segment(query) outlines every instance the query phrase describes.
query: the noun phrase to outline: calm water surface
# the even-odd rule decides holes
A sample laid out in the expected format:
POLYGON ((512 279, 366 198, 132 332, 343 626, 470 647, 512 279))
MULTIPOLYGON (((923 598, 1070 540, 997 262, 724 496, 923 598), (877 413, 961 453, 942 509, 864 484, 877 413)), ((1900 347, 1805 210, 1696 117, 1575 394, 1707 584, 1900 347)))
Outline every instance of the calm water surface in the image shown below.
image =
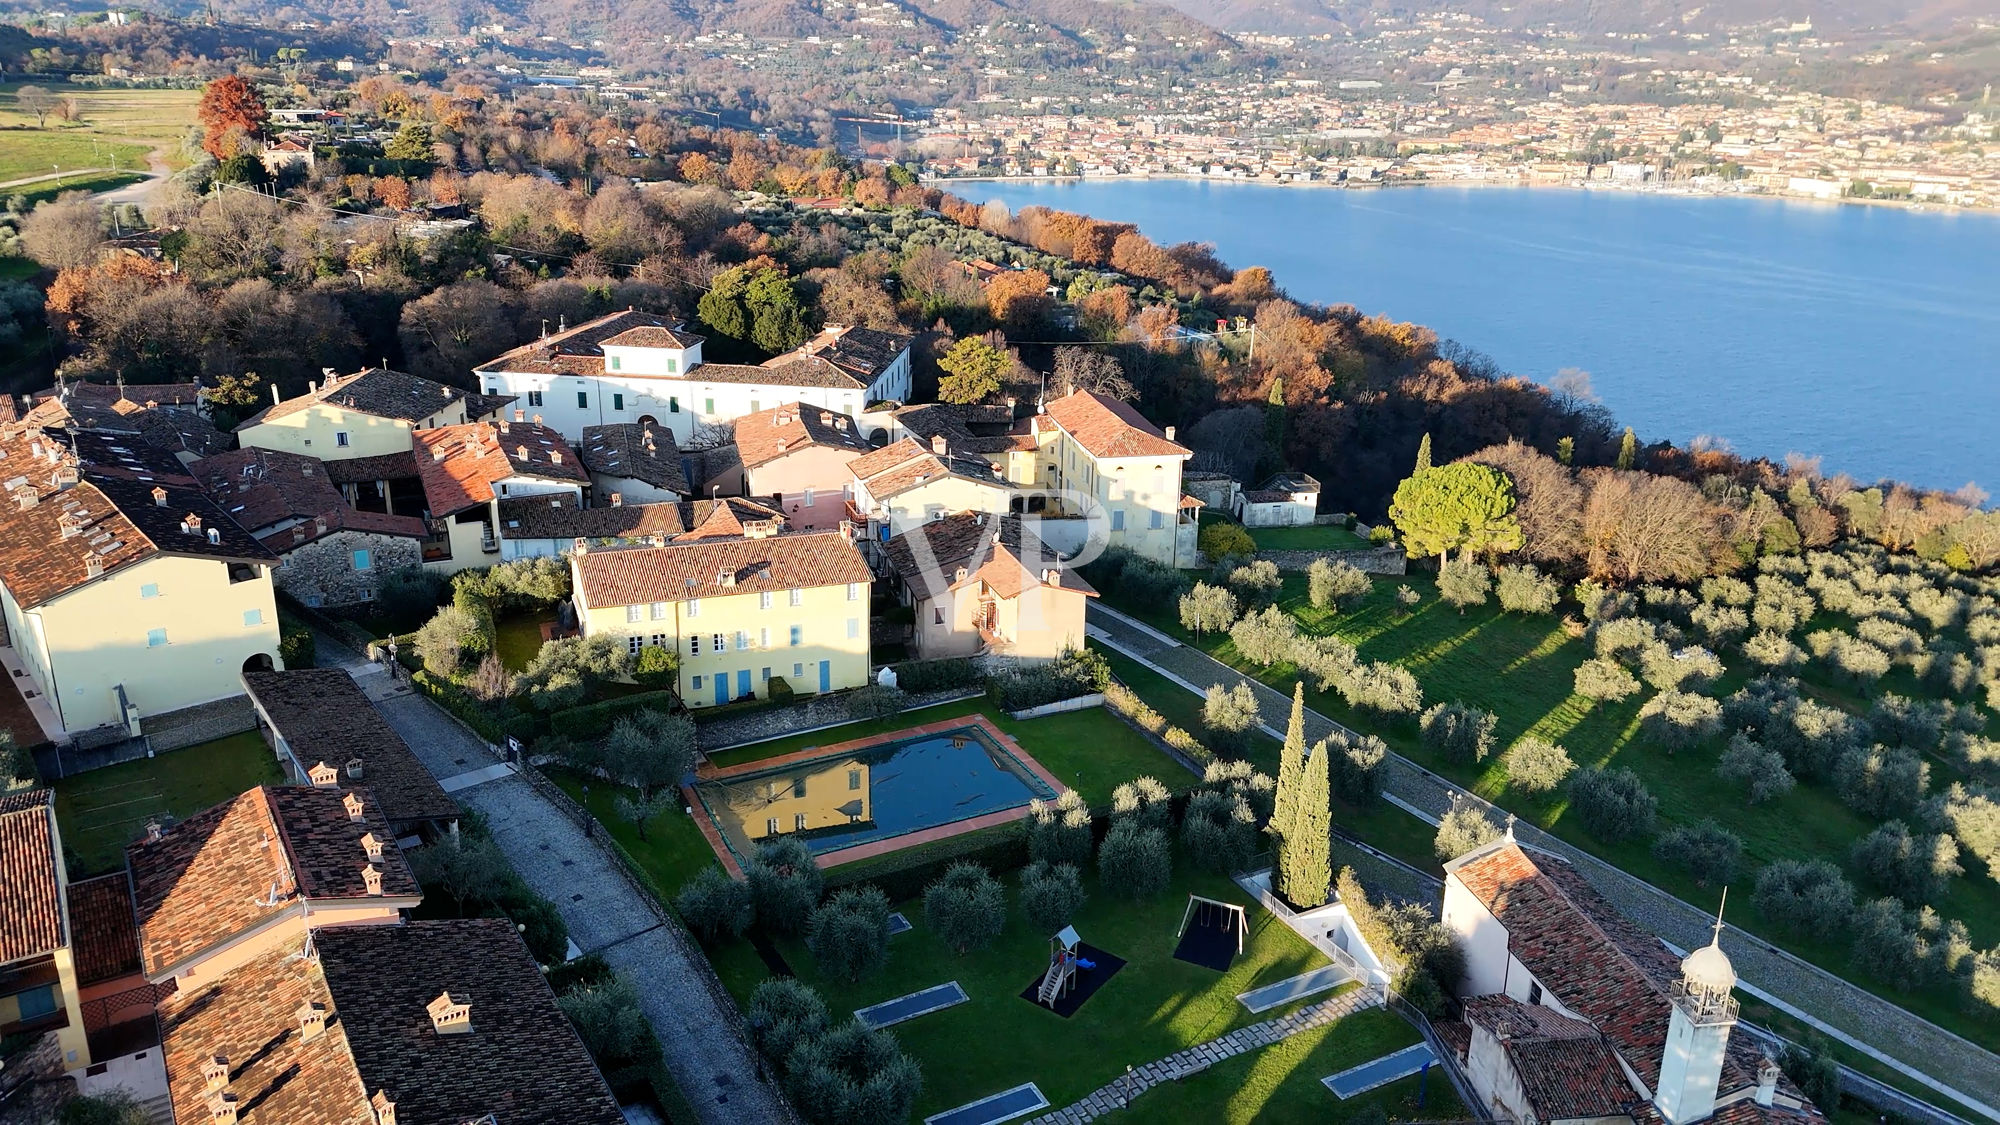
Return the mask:
POLYGON ((1589 371, 1599 397, 1644 438, 1720 437, 1745 454, 1778 456, 1791 451, 1824 456, 1827 469, 1949 488, 1974 480, 2000 491, 2000 217, 1742 198, 1695 198, 1589 191, 1432 187, 1351 192, 1171 180, 1073 183, 965 183, 954 189, 966 198, 1052 206, 1137 224, 1157 242, 1211 241, 1233 266, 1267 265, 1294 296, 1418 322, 1492 355, 1503 368, 1544 381, 1570 366, 1589 371))

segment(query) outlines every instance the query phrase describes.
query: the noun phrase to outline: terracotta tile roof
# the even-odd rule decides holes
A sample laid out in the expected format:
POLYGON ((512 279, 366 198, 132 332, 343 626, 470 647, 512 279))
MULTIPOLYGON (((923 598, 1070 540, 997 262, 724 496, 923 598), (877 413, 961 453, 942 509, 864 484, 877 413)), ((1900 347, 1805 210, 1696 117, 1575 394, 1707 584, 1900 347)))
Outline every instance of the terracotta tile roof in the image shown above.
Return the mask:
POLYGON ((1092 392, 1078 391, 1047 404, 1044 414, 1094 457, 1111 458, 1154 456, 1188 456, 1188 449, 1170 440, 1130 404, 1092 392))
POLYGON ((153 405, 194 407, 200 404, 200 385, 196 382, 153 384, 106 383, 83 380, 66 382, 59 391, 41 397, 53 398, 66 396, 75 401, 107 405, 123 400, 143 406, 153 405))
POLYGON ((717 364, 705 363, 693 369, 686 377, 689 381, 698 382, 751 384, 772 386, 829 389, 864 389, 869 384, 828 359, 793 351, 758 365, 717 364))
POLYGON ((291 748, 302 769, 310 770, 321 761, 341 771, 341 780, 364 784, 380 803, 380 812, 393 827, 427 821, 456 819, 461 812, 457 804, 375 708, 350 674, 337 668, 245 672, 242 679, 255 704, 291 748), (347 764, 358 759, 363 767, 360 778, 349 778, 347 764))
POLYGON ((742 537, 755 528, 759 533, 781 531, 785 522, 783 515, 776 509, 745 498, 730 497, 721 499, 684 502, 678 505, 683 526, 688 529, 675 539, 684 543, 700 540, 742 537))
MULTIPOLYGON (((1024 524, 1012 516, 1000 518, 958 512, 887 540, 883 548, 890 565, 919 599, 928 599, 963 583, 983 582, 1003 597, 1013 597, 1040 581, 1040 572, 1058 564, 1059 552, 1033 541, 1024 542, 1024 524), (964 580, 955 577, 961 567, 968 572, 964 580)), ((1097 593, 1074 568, 1060 567, 1060 586, 1091 597, 1097 593)))
POLYGON ((854 543, 838 530, 781 534, 766 537, 675 541, 664 546, 599 549, 573 556, 579 584, 589 606, 601 607, 870 582, 870 570, 854 543))
POLYGON ((424 538, 428 534, 424 522, 416 517, 393 515, 360 510, 344 506, 286 529, 262 536, 259 541, 276 553, 285 554, 326 535, 346 531, 418 539, 424 538))
POLYGON ((417 478, 419 474, 413 451, 400 451, 394 453, 352 458, 343 458, 325 462, 324 466, 328 479, 336 485, 417 478))
POLYGON ((69 884, 68 892, 69 910, 73 933, 72 946, 80 985, 87 985, 139 972, 140 966, 137 932, 129 874, 121 872, 69 884))
POLYGON ((738 448, 731 442, 705 449, 690 449, 681 451, 681 460, 687 471, 691 495, 707 495, 710 486, 727 478, 731 479, 729 486, 733 489, 741 484, 742 465, 738 448))
POLYGON ((794 402, 739 417, 735 423, 735 440, 743 467, 754 469, 806 448, 826 448, 858 455, 868 453, 871 448, 850 416, 799 402, 794 402))
POLYGON ((368 415, 418 424, 467 398, 464 390, 408 373, 382 368, 368 368, 350 375, 330 378, 308 393, 271 405, 236 426, 238 432, 294 414, 321 403, 368 415))
POLYGON ((578 452, 587 471, 594 474, 637 480, 685 496, 691 490, 682 468, 680 454, 671 431, 665 428, 632 423, 584 427, 578 452))
POLYGON ((949 448, 942 456, 935 451, 935 444, 927 445, 905 438, 848 463, 854 479, 864 483, 870 496, 877 500, 884 500, 948 476, 1004 489, 1008 487, 991 463, 980 457, 967 455, 949 448))
POLYGON ((1642 1094, 1632 1086, 1610 1044, 1592 1024, 1563 1015, 1548 1006, 1523 1004, 1503 994, 1468 998, 1463 1005, 1465 1023, 1484 1027, 1499 1040, 1528 1098, 1542 1121, 1629 1115, 1642 1103, 1642 1094))
MULTIPOLYGON (((604 375, 603 344, 640 329, 663 329, 691 342, 702 338, 682 333, 683 323, 673 318, 652 313, 628 310, 614 313, 538 339, 477 366, 474 373, 495 372, 595 375, 604 375)), ((678 346, 682 345, 632 344, 631 346, 678 346)))
POLYGON ((517 401, 519 396, 507 394, 490 395, 476 392, 467 392, 464 396, 467 422, 472 422, 484 420, 497 414, 511 404, 517 401))
POLYGON ((829 325, 800 348, 803 352, 823 358, 867 384, 871 383, 912 345, 914 336, 863 327, 850 327, 829 325))
POLYGON ((441 518, 494 499, 496 484, 515 476, 588 484, 588 475, 575 454, 557 431, 535 423, 479 422, 418 431, 413 434, 413 450, 432 518, 441 518))
POLYGON ((602 340, 600 346, 665 349, 686 350, 705 338, 672 326, 642 326, 625 329, 616 335, 602 340))
POLYGON ((155 447, 174 454, 186 452, 201 457, 229 449, 234 441, 195 409, 180 407, 149 408, 126 400, 107 403, 72 396, 67 399, 48 398, 29 410, 22 420, 24 425, 48 430, 94 430, 132 435, 155 447))
POLYGON ((392 899, 415 899, 421 893, 372 791, 287 786, 255 788, 171 827, 156 841, 141 841, 127 847, 144 972, 157 979, 216 946, 302 908, 301 899, 365 898, 363 836, 371 833, 384 843, 383 896, 392 899), (342 800, 351 791, 362 802, 363 820, 351 821, 342 800))
POLYGON ((207 493, 234 518, 257 535, 268 534, 273 525, 288 520, 310 519, 347 507, 341 491, 328 479, 321 461, 311 456, 254 447, 247 447, 194 462, 189 469, 207 493))
POLYGON ((169 451, 154 445, 133 434, 90 430, 71 430, 63 439, 76 453, 78 461, 105 474, 140 480, 158 480, 182 482, 191 479, 190 467, 169 451))
POLYGON ((658 535, 672 538, 686 530, 679 503, 635 504, 580 508, 568 493, 501 500, 499 504, 500 523, 499 534, 503 539, 635 539, 658 535))
POLYGON ((413 1125, 453 1125, 487 1118, 506 1125, 623 1125, 618 1106, 514 927, 505 919, 413 921, 403 925, 322 930, 316 939, 325 980, 345 1026, 347 1046, 367 1090, 388 1090, 396 1103, 398 1120, 413 1125), (470 1007, 470 1032, 440 1036, 425 1008, 443 993, 470 1007))
POLYGON ((60 885, 57 873, 53 791, 44 789, 15 793, 0 798, 0 900, 0 965, 48 953, 65 945, 60 885))

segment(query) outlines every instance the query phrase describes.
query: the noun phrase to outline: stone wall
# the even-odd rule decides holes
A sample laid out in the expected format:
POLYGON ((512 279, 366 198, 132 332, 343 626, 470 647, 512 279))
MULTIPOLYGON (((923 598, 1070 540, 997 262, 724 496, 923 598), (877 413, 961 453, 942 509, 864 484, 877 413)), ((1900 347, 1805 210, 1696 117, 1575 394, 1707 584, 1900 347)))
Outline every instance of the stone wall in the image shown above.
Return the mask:
POLYGON ((1326 557, 1350 563, 1367 573, 1384 576, 1401 576, 1407 573, 1407 557, 1400 546, 1388 546, 1366 550, 1328 551, 1295 550, 1259 552, 1255 558, 1275 562, 1281 571, 1305 571, 1316 558, 1326 557))
POLYGON ((255 711, 247 695, 238 695, 142 719, 142 729, 153 752, 160 753, 179 749, 254 729, 257 724, 255 711))
POLYGON ((356 531, 338 531, 319 538, 283 554, 283 563, 275 572, 276 587, 308 607, 349 605, 374 599, 379 592, 380 578, 385 571, 418 566, 422 561, 419 541, 404 537, 356 531), (371 566, 366 570, 354 569, 354 551, 369 550, 371 566))

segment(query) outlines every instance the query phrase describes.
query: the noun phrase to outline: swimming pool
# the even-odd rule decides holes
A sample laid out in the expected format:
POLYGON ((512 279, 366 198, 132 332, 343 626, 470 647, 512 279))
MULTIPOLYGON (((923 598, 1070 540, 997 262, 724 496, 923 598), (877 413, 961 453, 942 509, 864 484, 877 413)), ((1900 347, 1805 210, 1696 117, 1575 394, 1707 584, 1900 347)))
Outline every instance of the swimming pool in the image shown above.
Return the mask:
POLYGON ((1026 758, 983 723, 904 732, 822 748, 769 767, 723 771, 697 780, 693 794, 733 859, 744 864, 762 841, 796 835, 815 855, 841 851, 1026 807, 1035 798, 1052 799, 1057 791, 1026 758))

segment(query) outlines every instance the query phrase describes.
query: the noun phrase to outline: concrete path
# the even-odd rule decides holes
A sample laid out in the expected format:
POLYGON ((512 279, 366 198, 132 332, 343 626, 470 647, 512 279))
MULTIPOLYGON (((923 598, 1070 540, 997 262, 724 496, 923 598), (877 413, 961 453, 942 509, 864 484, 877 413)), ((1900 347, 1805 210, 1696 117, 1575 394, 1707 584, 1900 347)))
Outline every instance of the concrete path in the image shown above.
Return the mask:
POLYGON ((788 1125, 793 1119, 771 1086, 756 1079, 757 1064, 707 980, 703 955, 677 926, 666 922, 623 875, 614 858, 523 777, 501 766, 486 744, 429 701, 323 632, 317 636, 319 664, 348 668, 385 718, 438 779, 481 778, 460 788, 454 799, 485 817, 502 852, 533 889, 553 901, 568 926, 572 941, 583 953, 597 953, 635 984, 644 1010, 662 1044, 669 1069, 705 1125, 788 1125))
MULTIPOLYGON (((2000 1056, 1733 926, 1724 928, 1723 945, 1742 981, 1743 989, 1927 1086, 2000 1121, 2000 1056)), ((1256 691, 1266 731, 1281 739, 1289 719, 1291 698, 1152 628, 1093 600, 1087 611, 1091 636, 1200 695, 1212 684, 1248 683, 1256 691)), ((1622 913, 1676 947, 1693 949, 1708 942, 1714 919, 1712 910, 1693 906, 1521 820, 1514 829, 1522 842, 1564 857, 1622 913)), ((1392 752, 1385 771, 1385 799, 1434 824, 1449 809, 1455 792, 1489 809, 1498 823, 1507 813, 1392 752)), ((1304 717, 1309 741, 1318 741, 1342 727, 1308 708, 1304 717)))

